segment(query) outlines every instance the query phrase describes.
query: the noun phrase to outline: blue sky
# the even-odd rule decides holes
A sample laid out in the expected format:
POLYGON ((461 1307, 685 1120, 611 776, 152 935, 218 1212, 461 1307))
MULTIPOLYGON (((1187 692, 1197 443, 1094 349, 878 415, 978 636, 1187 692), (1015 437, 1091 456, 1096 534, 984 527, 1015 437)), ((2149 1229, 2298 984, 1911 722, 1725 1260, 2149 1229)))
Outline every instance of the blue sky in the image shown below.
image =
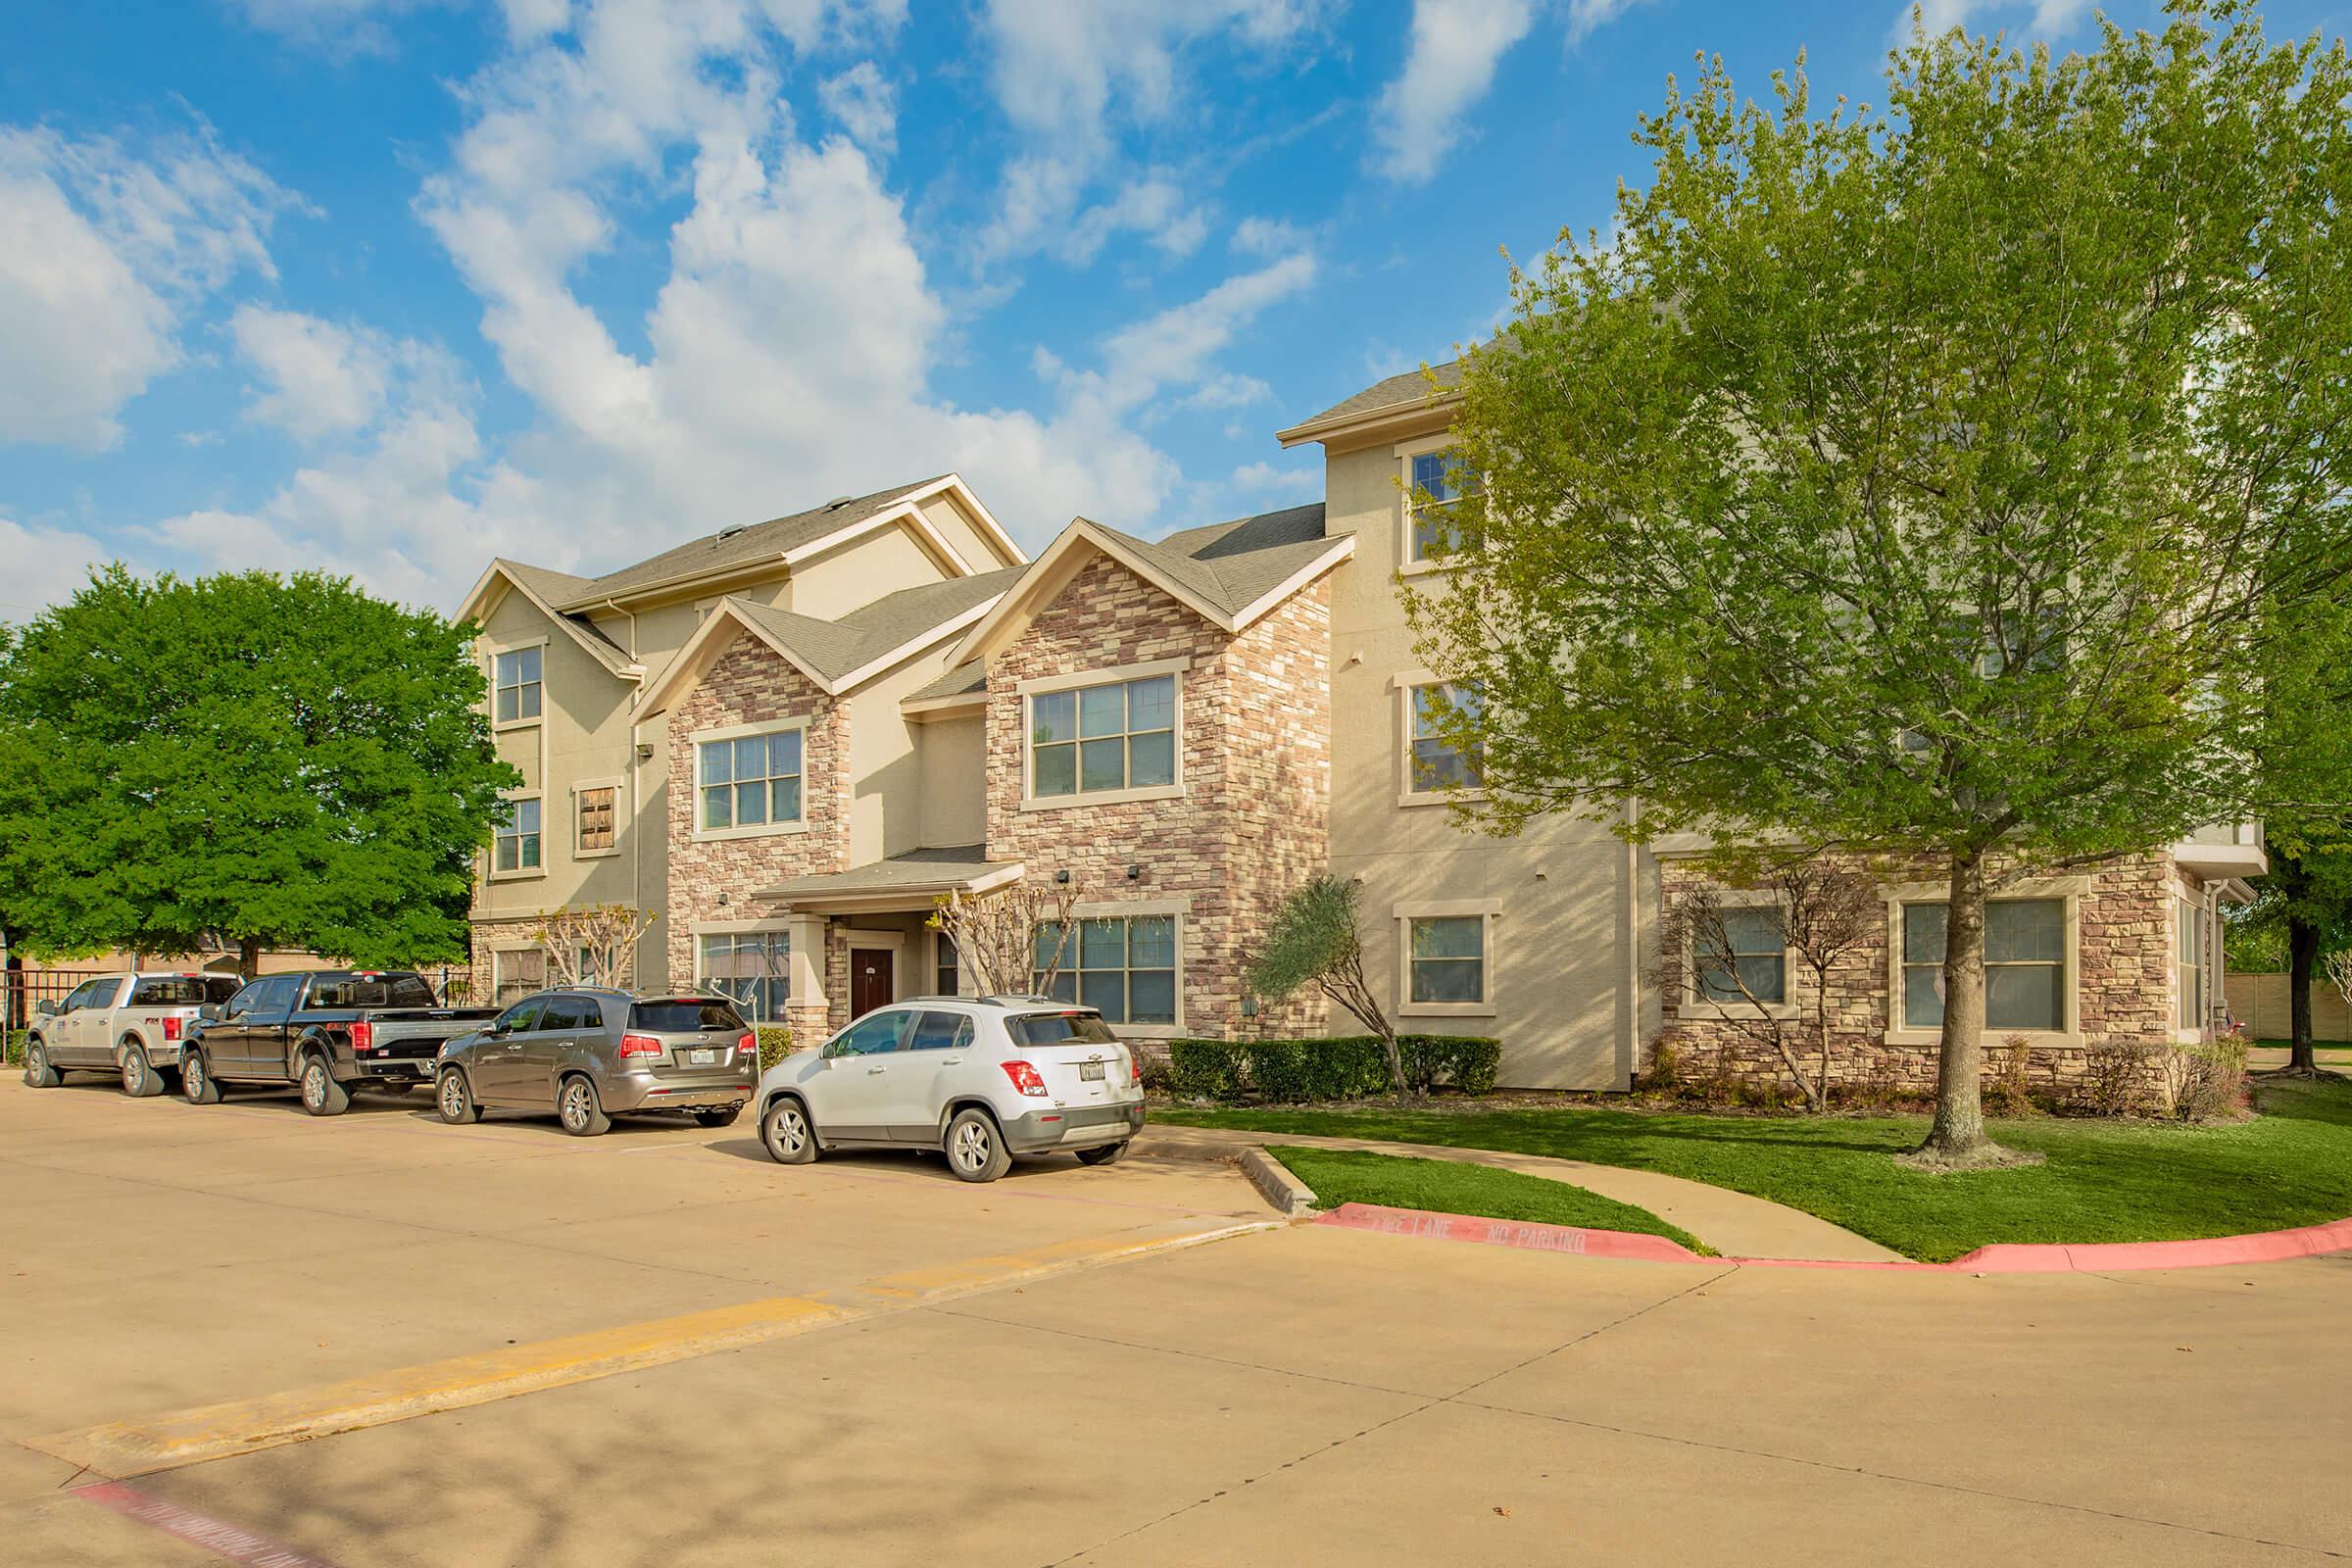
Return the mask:
MULTIPOLYGON (((0 619, 69 594, 93 561, 122 557, 142 569, 325 565, 401 599, 452 609, 492 553, 588 572, 721 527, 955 468, 1033 549, 1078 513, 1148 534, 1319 496, 1316 455, 1279 452, 1272 431, 1493 327, 1506 295, 1501 248, 1532 257, 1563 226, 1606 225, 1617 181, 1645 173, 1628 132, 1698 50, 1720 51, 1748 89, 1805 50, 1817 93, 1874 100, 1904 5, 1699 0, 188 0, 93 4, 9 7, 0 35, 0 619)), ((2087 0, 1934 0, 1931 22, 2081 45, 2095 36, 2087 0)), ((2273 35, 2345 29, 2340 5, 2271 5, 2273 35)), ((2111 14, 2136 25, 2154 7, 2127 0, 2111 14)))

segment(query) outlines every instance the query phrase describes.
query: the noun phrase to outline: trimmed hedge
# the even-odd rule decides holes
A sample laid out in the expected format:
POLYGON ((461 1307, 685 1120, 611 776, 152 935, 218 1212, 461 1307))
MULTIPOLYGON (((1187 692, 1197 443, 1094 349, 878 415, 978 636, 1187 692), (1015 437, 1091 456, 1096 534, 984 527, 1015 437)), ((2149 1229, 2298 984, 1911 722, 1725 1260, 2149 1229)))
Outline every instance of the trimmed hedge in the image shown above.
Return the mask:
MULTIPOLYGON (((1178 1098, 1222 1101, 1250 1098, 1278 1102, 1357 1099, 1390 1093, 1391 1083, 1381 1041, 1373 1035, 1320 1039, 1282 1039, 1236 1042, 1197 1039, 1170 1042, 1171 1089, 1178 1098)), ((1499 1042, 1486 1037, 1400 1035, 1397 1042, 1409 1088, 1420 1094, 1444 1084, 1471 1096, 1492 1091, 1498 1065, 1499 1042)))
POLYGON ((757 1026, 760 1067, 762 1071, 778 1062, 793 1050, 791 1031, 787 1027, 771 1026, 757 1026))
POLYGON ((21 1066, 25 1060, 29 1029, 9 1030, 6 1036, 4 1059, 6 1065, 21 1066))

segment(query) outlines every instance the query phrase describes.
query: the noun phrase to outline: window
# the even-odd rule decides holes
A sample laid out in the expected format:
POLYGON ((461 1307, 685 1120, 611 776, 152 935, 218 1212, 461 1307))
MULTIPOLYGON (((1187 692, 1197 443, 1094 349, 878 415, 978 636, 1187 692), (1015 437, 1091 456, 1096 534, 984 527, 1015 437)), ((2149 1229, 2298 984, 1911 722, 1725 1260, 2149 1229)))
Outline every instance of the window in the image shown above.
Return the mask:
POLYGON ((1170 1024, 1177 1023, 1176 922, 1173 914, 1081 919, 1065 944, 1057 922, 1042 922, 1037 937, 1040 984, 1058 945, 1061 949, 1061 969, 1048 992, 1058 1000, 1095 1007, 1108 1023, 1170 1024))
POLYGON ((1176 679, 1170 674, 1030 696, 1031 796, 1045 798, 1173 785, 1175 778, 1176 679))
POLYGON ((730 1005, 724 1003, 693 998, 632 1003, 629 1010, 627 1028, 663 1033, 744 1031, 745 1022, 730 1005))
POLYGON ((762 1023, 782 1020, 789 996, 789 936, 783 931, 708 933, 698 938, 700 979, 714 991, 731 999, 748 1016, 762 1023))
MULTIPOLYGON (((1987 904, 1985 918, 1985 1030, 2060 1030, 2064 1028, 2065 944, 2066 917, 2064 900, 2003 900, 1987 904)), ((1942 1023, 1945 993, 1943 963, 1947 932, 1947 908, 1939 903, 1903 906, 1902 961, 1904 1025, 1913 1029, 1937 1029, 1942 1023)))
POLYGON ((959 956, 952 939, 943 932, 934 934, 935 981, 935 995, 952 996, 960 994, 961 982, 959 956))
MULTIPOLYGON (((1786 944, 1783 911, 1777 907, 1725 907, 1721 920, 1727 952, 1701 951, 1693 956, 1698 995, 1709 1002, 1786 1003, 1786 944)), ((1702 940, 1704 948, 1713 949, 1712 938, 1702 940)))
POLYGON ((1478 1004, 1486 999, 1485 917, 1478 915, 1410 918, 1409 923, 1409 1001, 1416 1003, 1450 1004, 1478 1004))
POLYGON ((542 711, 542 648, 533 647, 496 655, 494 662, 495 717, 500 723, 537 718, 542 711))
POLYGON ((511 1033, 527 1033, 539 1029, 541 1016, 546 1004, 544 999, 535 996, 514 1004, 492 1021, 493 1030, 511 1033))
POLYGON ((903 1010, 881 1010, 870 1014, 853 1024, 838 1037, 828 1049, 828 1054, 846 1055, 883 1054, 897 1052, 901 1047, 901 1039, 912 1014, 903 1010))
POLYGON ((2202 1030, 2207 1026, 2206 986, 2208 924, 2202 905, 2184 899, 2180 901, 2176 962, 2176 987, 2179 1000, 2177 1025, 2183 1030, 2202 1030))
POLYGON ((577 789, 575 795, 575 847, 581 854, 613 850, 616 844, 616 786, 604 785, 577 789))
POLYGON ((1479 488, 1470 472, 1460 465, 1457 455, 1451 449, 1414 455, 1409 461, 1411 493, 1407 499, 1407 562, 1415 564, 1446 559, 1476 543, 1464 532, 1457 514, 1460 500, 1479 488))
POLYGON ((303 977, 299 975, 283 975, 261 981, 250 1009, 256 1016, 272 1017, 291 1012, 297 1004, 303 977))
POLYGON ((66 998, 58 1009, 60 1013, 72 1012, 94 1005, 102 989, 110 993, 115 983, 111 980, 85 982, 74 989, 66 998))
POLYGON ((198 976, 151 977, 138 981, 130 999, 131 1004, 167 1006, 201 1005, 207 999, 204 984, 198 976))
POLYGON ((1102 1018, 1090 1013, 1029 1014, 1007 1021, 1007 1030, 1016 1044, 1024 1048, 1042 1048, 1066 1045, 1096 1045, 1115 1043, 1115 1038, 1102 1018))
POLYGON ((573 1033, 602 1029, 602 1010, 592 1000, 574 996, 561 996, 548 999, 544 1012, 537 1026, 541 1031, 573 1033))
POLYGON ((803 737, 799 728, 697 743, 701 804, 699 821, 705 832, 796 823, 802 819, 803 737))
POLYGON ((493 1003, 503 1004, 542 989, 545 977, 545 953, 540 948, 497 951, 493 953, 493 1003))
POLYGON ((506 818, 496 828, 494 867, 496 871, 509 872, 539 869, 542 865, 541 839, 541 801, 535 797, 509 801, 506 818))
POLYGON ((437 1004, 430 986, 420 975, 383 973, 322 978, 313 985, 310 1003, 313 1006, 326 1008, 431 1008, 437 1004))
POLYGON ((1474 688, 1447 683, 1414 685, 1408 690, 1410 755, 1408 788, 1411 793, 1437 793, 1453 787, 1476 788, 1483 782, 1483 755, 1475 742, 1467 750, 1457 746, 1443 733, 1443 719, 1449 708, 1475 725, 1481 710, 1480 693, 1474 688))
POLYGON ((972 1043, 973 1025, 968 1017, 941 1011, 925 1011, 916 1016, 916 1023, 905 1049, 911 1051, 942 1051, 962 1049, 972 1043))

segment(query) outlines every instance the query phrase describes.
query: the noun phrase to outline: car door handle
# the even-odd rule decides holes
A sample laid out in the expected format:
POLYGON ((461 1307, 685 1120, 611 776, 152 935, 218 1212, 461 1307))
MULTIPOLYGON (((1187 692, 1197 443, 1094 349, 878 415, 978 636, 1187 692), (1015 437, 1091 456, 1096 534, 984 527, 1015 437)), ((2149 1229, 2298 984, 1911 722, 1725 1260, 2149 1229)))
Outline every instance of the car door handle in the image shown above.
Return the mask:
POLYGON ((868 1066, 867 1071, 869 1075, 877 1075, 886 1072, 886 1065, 880 1064, 868 1066))
POLYGON ((941 1057, 940 1061, 942 1065, 954 1065, 960 1064, 963 1058, 959 1054, 941 1057))

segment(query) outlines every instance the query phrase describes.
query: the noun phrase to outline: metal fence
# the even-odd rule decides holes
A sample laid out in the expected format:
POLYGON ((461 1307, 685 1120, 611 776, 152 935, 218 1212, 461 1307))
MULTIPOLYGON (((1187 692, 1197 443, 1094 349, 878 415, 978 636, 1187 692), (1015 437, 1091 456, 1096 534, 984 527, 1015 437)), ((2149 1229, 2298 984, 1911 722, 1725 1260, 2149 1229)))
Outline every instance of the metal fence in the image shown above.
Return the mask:
POLYGON ((94 968, 74 968, 11 969, 5 971, 5 990, 4 994, 6 1028, 11 1031, 27 1028, 44 1002, 61 1004, 68 995, 84 982, 112 971, 94 968))

